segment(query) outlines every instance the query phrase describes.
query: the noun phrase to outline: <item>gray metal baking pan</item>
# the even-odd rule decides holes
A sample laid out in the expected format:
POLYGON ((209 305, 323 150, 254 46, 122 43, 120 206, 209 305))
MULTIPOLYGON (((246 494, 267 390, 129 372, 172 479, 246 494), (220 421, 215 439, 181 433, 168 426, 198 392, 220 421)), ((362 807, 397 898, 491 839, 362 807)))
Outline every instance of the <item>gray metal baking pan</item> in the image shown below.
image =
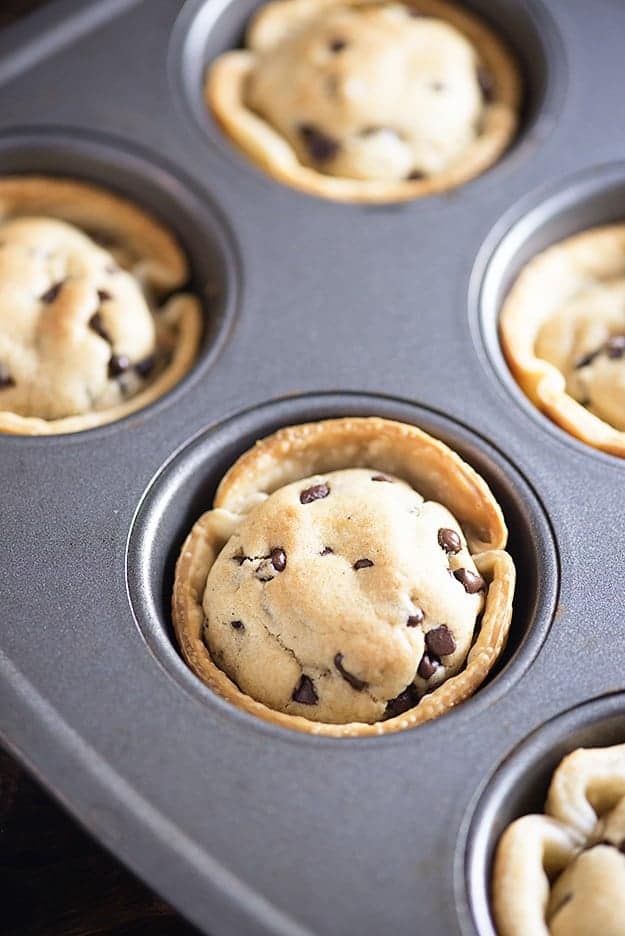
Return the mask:
POLYGON ((495 336, 500 298, 522 263, 539 248, 584 226, 625 216, 623 4, 604 0, 488 0, 468 2, 510 40, 525 70, 527 105, 519 139, 496 168, 454 192, 399 206, 357 207, 316 200, 265 178, 224 140, 201 104, 201 74, 207 60, 240 40, 252 0, 109 0, 105 3, 62 0, 0 35, 0 172, 55 172, 89 179, 121 191, 161 216, 178 234, 192 261, 192 284, 206 305, 206 338, 198 366, 170 395, 140 413, 104 428, 57 438, 0 437, 0 609, 0 736, 4 742, 93 834, 204 931, 220 934, 330 934, 413 932, 450 936, 492 934, 487 905, 488 864, 501 822, 541 799, 547 769, 569 744, 624 740, 622 542, 624 463, 581 446, 531 409, 508 376, 495 336), (298 735, 257 721, 215 697, 183 665, 172 642, 168 606, 173 561, 187 527, 207 505, 224 468, 256 438, 285 423, 352 413, 386 415, 416 423, 448 441, 488 478, 504 506, 520 578, 512 634, 505 657, 487 685, 456 711, 415 730, 377 739, 334 740, 298 735))

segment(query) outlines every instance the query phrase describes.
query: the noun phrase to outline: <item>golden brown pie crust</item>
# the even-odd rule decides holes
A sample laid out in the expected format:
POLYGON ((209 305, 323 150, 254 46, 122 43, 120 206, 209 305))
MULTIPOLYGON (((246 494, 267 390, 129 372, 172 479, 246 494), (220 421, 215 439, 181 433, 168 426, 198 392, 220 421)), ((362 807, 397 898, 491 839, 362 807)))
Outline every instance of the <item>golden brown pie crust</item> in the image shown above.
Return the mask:
MULTIPOLYGON (((0 222, 23 216, 44 216, 68 222, 86 233, 111 242, 111 252, 126 271, 132 274, 158 298, 184 286, 188 277, 186 258, 172 235, 152 217, 124 198, 82 181, 52 177, 30 175, 0 177, 0 222)), ((202 335, 202 312, 198 298, 182 292, 168 299, 162 310, 175 322, 174 346, 170 362, 153 382, 121 404, 104 410, 52 420, 23 416, 7 411, 0 411, 0 432, 28 435, 43 435, 76 432, 112 422, 145 407, 170 390, 190 369, 197 355, 202 335)))
MULTIPOLYGON (((493 78, 493 98, 485 105, 481 132, 460 163, 445 171, 424 179, 397 181, 357 180, 326 175, 302 164, 288 142, 264 120, 247 108, 244 101, 245 82, 255 60, 255 33, 269 9, 261 8, 248 27, 246 49, 223 54, 212 63, 207 72, 205 86, 206 102, 225 132, 250 159, 279 181, 313 195, 339 201, 361 203, 376 203, 404 201, 454 188, 485 171, 497 161, 509 145, 517 129, 521 97, 521 86, 518 68, 506 46, 482 20, 448 0, 415 0, 415 5, 423 14, 444 20, 456 28, 472 43, 484 65, 493 78)), ((363 0, 319 0, 319 4, 362 4, 363 0)))
POLYGON ((241 692, 231 679, 214 663, 202 638, 203 614, 202 599, 209 570, 224 543, 223 530, 217 530, 214 517, 208 512, 195 523, 183 546, 177 563, 172 604, 174 629, 185 661, 199 678, 224 699, 269 722, 308 733, 340 737, 385 734, 414 726, 439 716, 472 695, 486 677, 505 645, 510 625, 515 578, 515 565, 506 550, 507 531, 501 511, 484 480, 451 449, 414 426, 375 417, 359 418, 350 417, 287 427, 260 441, 237 460, 224 477, 215 496, 214 507, 239 515, 249 510, 259 492, 270 493, 292 481, 333 470, 365 465, 404 479, 426 498, 440 501, 455 515, 464 530, 476 566, 489 585, 478 637, 470 652, 464 670, 421 699, 417 706, 403 714, 378 723, 327 724, 275 711, 241 692))
POLYGON ((501 342, 508 363, 519 385, 534 404, 569 433, 592 447, 625 458, 625 432, 618 430, 590 412, 566 392, 566 382, 562 373, 551 363, 536 356, 535 349, 537 337, 543 323, 565 302, 590 282, 610 279, 625 275, 625 225, 619 224, 590 229, 551 246, 536 256, 525 266, 508 295, 502 308, 500 323, 501 342))

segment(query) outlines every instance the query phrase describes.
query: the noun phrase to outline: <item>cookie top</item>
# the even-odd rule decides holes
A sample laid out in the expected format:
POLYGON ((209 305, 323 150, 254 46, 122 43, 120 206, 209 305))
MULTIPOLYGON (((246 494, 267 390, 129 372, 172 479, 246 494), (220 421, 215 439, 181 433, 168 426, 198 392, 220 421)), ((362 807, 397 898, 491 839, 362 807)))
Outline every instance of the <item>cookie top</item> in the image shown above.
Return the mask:
POLYGON ((625 917, 625 744, 602 749, 579 749, 564 759, 553 774, 544 815, 525 816, 508 827, 499 844, 495 861, 493 891, 495 915, 499 936, 583 936, 595 932, 608 936, 622 936, 625 917))
POLYGON ((144 246, 140 241, 141 212, 119 199, 80 183, 32 178, 0 180, 0 241, 0 431, 32 433, 72 431, 115 419, 161 395, 190 366, 199 340, 201 324, 198 301, 183 293, 163 303, 160 297, 171 282, 178 286, 186 275, 186 267, 171 239, 146 217, 144 246), (76 200, 76 221, 82 220, 83 202, 94 207, 91 228, 97 231, 99 199, 103 207, 101 244, 73 222, 72 199, 76 200), (155 248, 163 253, 162 265, 151 254, 155 248), (49 215, 35 213, 38 207, 52 210, 49 215), (50 203, 56 191, 60 210, 50 203))
POLYGON ((595 415, 617 429, 625 431, 625 276, 610 281, 589 283, 567 301, 542 325, 536 339, 536 354, 554 365, 565 376, 566 392, 595 415))
POLYGON ((203 599, 205 619, 204 637, 213 658, 245 693, 277 710, 331 723, 372 722, 415 705, 420 697, 460 670, 472 641, 477 617, 483 606, 486 583, 477 570, 456 519, 440 504, 425 500, 405 482, 369 469, 348 469, 306 478, 279 489, 252 510, 235 530, 209 572, 203 599))
POLYGON ((477 135, 485 98, 478 77, 479 62, 473 46, 456 28, 443 21, 419 15, 416 9, 402 4, 384 3, 372 5, 341 5, 319 10, 306 23, 260 51, 248 79, 245 99, 250 108, 270 123, 293 146, 301 162, 327 174, 357 179, 400 180, 437 174, 459 159, 477 135))
POLYGON ((95 244, 89 237, 65 222, 39 218, 22 218, 0 225, 0 406, 19 415, 55 419, 110 408, 138 390, 158 365, 155 324, 144 295, 132 276, 118 267, 110 253, 95 244))
POLYGON ((480 171, 496 159, 515 131, 520 94, 517 72, 507 52, 486 27, 465 11, 439 0, 426 0, 422 3, 380 2, 376 0, 282 0, 263 5, 249 27, 248 50, 222 55, 209 69, 206 88, 207 100, 223 126, 252 157, 284 181, 328 197, 362 201, 406 198, 451 186, 480 171))
POLYGON ((557 243, 536 256, 524 268, 504 302, 501 317, 501 336, 504 352, 520 385, 534 403, 565 429, 588 444, 620 456, 625 456, 625 225, 610 225, 588 230, 557 243))
POLYGON ((503 650, 510 625, 515 578, 514 563, 504 548, 508 536, 500 508, 483 479, 445 445, 414 426, 375 417, 347 417, 285 427, 241 454, 217 487, 213 507, 198 518, 184 542, 177 562, 172 602, 173 625, 184 658, 198 677, 222 697, 258 717, 295 730, 334 736, 375 735, 404 729, 441 715, 470 696, 483 681, 503 650))

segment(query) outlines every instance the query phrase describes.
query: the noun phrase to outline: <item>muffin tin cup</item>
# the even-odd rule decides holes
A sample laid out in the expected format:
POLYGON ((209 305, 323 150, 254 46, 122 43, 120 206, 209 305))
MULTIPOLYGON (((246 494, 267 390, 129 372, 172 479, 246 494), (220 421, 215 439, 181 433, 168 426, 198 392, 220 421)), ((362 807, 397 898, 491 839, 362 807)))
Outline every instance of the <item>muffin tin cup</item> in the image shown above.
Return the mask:
MULTIPOLYGON (((503 38, 512 51, 518 64, 524 88, 524 97, 519 130, 503 159, 530 151, 532 138, 544 139, 556 120, 566 84, 567 71, 563 46, 557 29, 545 4, 538 0, 524 0, 520 3, 509 0, 500 0, 496 5, 484 0, 472 0, 465 4, 473 14, 485 21, 497 35, 503 38)), ((241 156, 235 143, 228 138, 207 109, 204 92, 204 80, 207 67, 222 53, 244 45, 246 24, 264 0, 189 0, 178 18, 172 35, 168 57, 168 68, 171 83, 184 118, 192 122, 205 140, 210 140, 228 160, 239 159, 242 166, 259 173, 259 168, 246 157, 241 156)))
POLYGON ((416 425, 456 450, 486 479, 502 509, 510 529, 508 549, 516 564, 518 578, 514 614, 507 646, 484 687, 449 717, 473 708, 487 706, 508 689, 527 669, 546 635, 551 622, 558 591, 558 558, 548 519, 530 486, 504 457, 467 428, 431 410, 404 401, 361 394, 320 394, 266 403, 209 428, 176 453, 159 472, 144 495, 130 533, 127 554, 127 579, 129 596, 139 628, 148 645, 171 676, 207 704, 224 704, 182 663, 172 632, 170 607, 174 576, 174 566, 184 539, 196 519, 211 506, 216 487, 230 465, 257 440, 285 426, 329 418, 349 416, 378 416, 416 425))
POLYGON ((533 193, 501 220, 486 241, 474 270, 474 277, 471 290, 470 307, 478 353, 484 355, 485 367, 496 376, 521 409, 540 425, 541 429, 589 456, 622 465, 622 459, 604 453, 580 441, 540 412, 519 387, 504 357, 498 334, 499 312, 508 291, 524 265, 533 257, 553 244, 593 227, 606 225, 625 218, 625 163, 617 162, 594 167, 546 189, 533 193))
POLYGON ((459 920, 463 934, 473 934, 477 931, 480 936, 496 936, 490 905, 490 895, 492 868, 497 844, 506 827, 517 818, 530 813, 543 813, 549 785, 555 769, 565 756, 578 748, 605 747, 625 742, 625 692, 607 695, 580 705, 554 718, 535 731, 515 748, 482 787, 467 815, 465 826, 459 838, 455 867, 458 892, 459 920))
MULTIPOLYGON (((158 219, 174 233, 189 262, 189 280, 178 291, 189 290, 200 299, 203 315, 203 334, 197 358, 191 369, 171 390, 147 407, 103 428, 105 432, 126 424, 127 419, 144 419, 146 415, 164 405, 171 405, 197 380, 202 378, 218 356, 234 323, 241 276, 238 248, 229 227, 218 206, 195 188, 176 168, 169 166, 159 157, 105 135, 39 128, 25 131, 0 131, 0 173, 10 175, 30 174, 77 179, 116 193, 135 203, 158 219)), ((50 436, 41 436, 42 440, 50 441, 50 436)))
MULTIPOLYGON (((60 0, 0 37, 0 171, 70 174, 120 192, 154 213, 176 232, 192 263, 192 284, 206 310, 206 339, 196 367, 177 388, 141 413, 99 429, 53 438, 0 437, 2 607, 0 646, 0 736, 91 831, 202 929, 213 934, 426 932, 444 936, 474 936, 484 924, 486 866, 496 829, 477 799, 501 788, 494 772, 521 740, 556 715, 623 686, 622 663, 614 649, 622 615, 613 584, 622 578, 622 536, 616 514, 624 464, 581 447, 529 408, 496 355, 496 308, 520 263, 548 241, 621 212, 625 174, 619 165, 595 168, 599 150, 606 161, 622 158, 620 86, 625 9, 609 0, 597 0, 591 17, 564 0, 475 0, 468 5, 508 38, 526 71, 528 103, 519 140, 492 170, 452 192, 398 205, 356 206, 318 200, 276 183, 237 154, 202 110, 201 73, 208 60, 239 39, 255 0, 115 2, 60 0), (256 438, 286 424, 348 414, 386 416, 416 424, 456 449, 486 478, 504 509, 519 575, 511 637, 502 663, 474 697, 428 725, 378 738, 322 739, 263 723, 213 695, 184 665, 172 640, 168 604, 176 552, 196 517, 208 507, 219 476, 256 438)), ((527 805, 534 784, 539 802, 546 773, 526 773, 527 805)))

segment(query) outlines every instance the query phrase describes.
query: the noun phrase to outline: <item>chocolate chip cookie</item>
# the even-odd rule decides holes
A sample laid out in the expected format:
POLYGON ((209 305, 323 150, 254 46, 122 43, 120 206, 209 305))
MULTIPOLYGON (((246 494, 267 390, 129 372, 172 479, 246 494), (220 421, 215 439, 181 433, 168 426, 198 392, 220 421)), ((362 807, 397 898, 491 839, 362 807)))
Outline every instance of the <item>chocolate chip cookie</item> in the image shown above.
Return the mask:
POLYGON ((560 242, 538 255, 525 267, 504 303, 501 318, 501 340, 508 361, 521 387, 534 403, 558 424, 589 445, 625 457, 625 225, 611 225, 589 230, 560 242))
POLYGON ((340 200, 369 202, 402 200, 453 187, 485 170, 500 157, 516 131, 520 101, 518 69, 508 50, 487 26, 469 12, 443 0, 417 0, 405 3, 370 0, 275 0, 263 6, 249 25, 246 49, 221 55, 208 70, 205 89, 207 102, 225 131, 251 158, 279 180, 317 195, 340 200))
POLYGON ((499 936, 585 936, 595 933, 605 936, 621 936, 625 930, 625 744, 602 749, 580 749, 563 759, 553 775, 544 815, 527 815, 511 824, 501 838, 495 859, 493 886, 494 912, 499 936))
POLYGON ((179 291, 188 278, 186 260, 172 236, 147 214, 119 197, 85 183, 33 176, 0 178, 0 431, 19 434, 44 434, 79 431, 109 422, 143 407, 170 389, 191 367, 198 350, 202 328, 199 301, 187 293, 179 291))
POLYGON ((177 566, 173 602, 174 626, 184 657, 196 674, 224 697, 259 716, 303 731, 339 735, 381 733, 407 727, 439 715, 471 694, 484 679, 505 644, 511 612, 515 568, 504 548, 507 531, 499 508, 483 480, 443 444, 411 426, 376 418, 328 420, 281 430, 241 456, 222 481, 211 509, 196 522, 182 549, 177 566))

